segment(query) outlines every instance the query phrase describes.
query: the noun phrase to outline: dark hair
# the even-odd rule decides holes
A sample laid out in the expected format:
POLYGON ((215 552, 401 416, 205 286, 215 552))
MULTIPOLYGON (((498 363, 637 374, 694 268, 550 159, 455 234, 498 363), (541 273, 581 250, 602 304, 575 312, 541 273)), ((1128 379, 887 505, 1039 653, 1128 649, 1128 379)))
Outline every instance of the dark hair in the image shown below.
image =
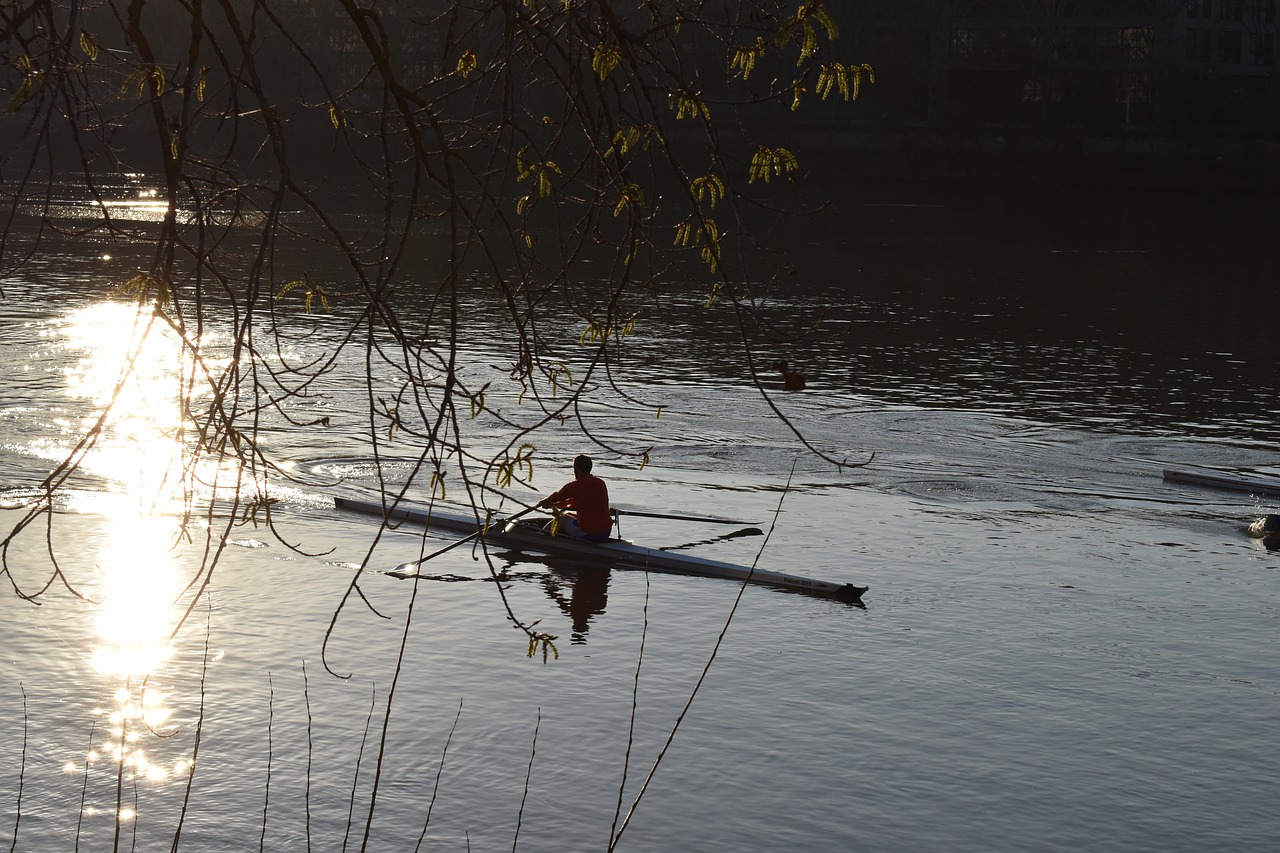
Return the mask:
POLYGON ((593 465, 592 459, 586 455, 579 455, 574 459, 573 466, 575 473, 590 473, 592 469, 593 465))

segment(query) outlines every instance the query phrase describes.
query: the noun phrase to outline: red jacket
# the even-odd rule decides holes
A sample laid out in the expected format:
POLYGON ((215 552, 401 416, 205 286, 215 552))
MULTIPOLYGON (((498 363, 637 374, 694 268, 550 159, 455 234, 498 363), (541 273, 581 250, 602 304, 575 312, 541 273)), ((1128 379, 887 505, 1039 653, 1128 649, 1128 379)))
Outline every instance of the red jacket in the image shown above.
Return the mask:
POLYGON ((609 500, 606 482, 592 474, 580 475, 546 498, 546 502, 555 507, 574 510, 578 522, 584 533, 591 535, 606 535, 612 530, 612 517, 609 511, 609 500))

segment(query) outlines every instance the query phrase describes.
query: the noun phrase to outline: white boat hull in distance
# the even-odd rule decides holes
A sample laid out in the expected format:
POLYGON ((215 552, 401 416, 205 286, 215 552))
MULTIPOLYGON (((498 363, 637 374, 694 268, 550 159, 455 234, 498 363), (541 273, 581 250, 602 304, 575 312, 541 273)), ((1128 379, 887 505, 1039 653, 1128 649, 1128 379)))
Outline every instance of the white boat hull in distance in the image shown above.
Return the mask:
POLYGON ((1261 478, 1254 478, 1214 471, 1166 470, 1162 472, 1165 480, 1221 489, 1246 492, 1253 494, 1280 497, 1280 481, 1261 478))
MULTIPOLYGON (((853 603, 861 603, 861 597, 869 587, 818 580, 787 573, 759 569, 637 545, 627 540, 613 539, 600 543, 593 543, 564 536, 551 536, 541 531, 517 524, 507 529, 503 519, 496 519, 483 534, 488 541, 508 546, 522 547, 546 553, 578 557, 625 568, 638 568, 741 580, 826 596, 853 603)), ((336 497, 335 506, 339 509, 385 518, 391 522, 408 522, 467 535, 477 533, 477 524, 474 515, 439 509, 403 506, 385 507, 380 503, 336 497)))

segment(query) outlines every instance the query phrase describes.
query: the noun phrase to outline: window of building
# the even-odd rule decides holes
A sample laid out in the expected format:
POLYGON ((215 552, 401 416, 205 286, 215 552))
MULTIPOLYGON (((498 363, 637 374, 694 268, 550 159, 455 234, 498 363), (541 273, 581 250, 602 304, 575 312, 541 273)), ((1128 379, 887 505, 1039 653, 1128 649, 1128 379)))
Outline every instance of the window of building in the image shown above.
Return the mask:
POLYGON ((1011 43, 1016 44, 1016 37, 1012 35, 1012 31, 1007 29, 993 29, 987 31, 984 35, 982 46, 982 55, 985 59, 994 60, 1002 60, 1006 55, 1011 43))
POLYGON ((1207 18, 1211 17, 1212 11, 1212 5, 1211 0, 1191 0, 1188 5, 1187 17, 1192 18, 1207 18))
POLYGON ((1243 60, 1243 33, 1239 31, 1228 31, 1220 33, 1219 48, 1219 60, 1225 64, 1240 64, 1243 60))
POLYGON ((1219 17, 1224 20, 1241 21, 1244 17, 1244 0, 1222 0, 1219 4, 1219 17))
POLYGON ((1147 59, 1151 56, 1152 29, 1148 27, 1132 27, 1120 30, 1122 40, 1124 47, 1124 56, 1129 59, 1147 59))
POLYGON ((1065 27, 1060 30, 1058 38, 1058 58, 1065 60, 1083 60, 1092 59, 1099 52, 1099 32, 1093 29, 1080 27, 1065 27))
POLYGON ((1021 99, 1023 103, 1056 103, 1062 101, 1062 86, 1061 75, 1058 71, 1025 76, 1022 80, 1021 99))
POLYGON ((1109 105, 1123 103, 1125 90, 1123 77, 1116 73, 1105 71, 1093 73, 1090 78, 1093 99, 1096 103, 1109 105))
POLYGON ((1274 52, 1274 36, 1268 33, 1266 34, 1254 34, 1253 38, 1252 63, 1259 65, 1268 65, 1272 64, 1274 52))
POLYGON ((1096 47, 1098 59, 1113 60, 1120 59, 1123 54, 1123 44, 1122 31, 1117 28, 1101 28, 1097 30, 1096 47))
POLYGON ((980 54, 981 48, 980 32, 970 29, 958 29, 953 32, 952 45, 952 57, 959 60, 969 60, 977 58, 980 54))
POLYGON ((1119 60, 1125 59, 1134 60, 1150 58, 1151 27, 1127 27, 1125 28, 1101 28, 1096 31, 1096 49, 1098 59, 1119 60))
POLYGON ((1127 102, 1131 104, 1152 104, 1154 97, 1150 77, 1146 72, 1139 71, 1129 75, 1126 80, 1127 92, 1127 102))
POLYGON ((1025 55, 1032 56, 1040 56, 1044 53, 1046 41, 1040 31, 1032 28, 1026 28, 1018 31, 1018 40, 1019 48, 1024 51, 1025 55))
POLYGON ((1209 30, 1201 29, 1188 29, 1185 36, 1186 60, 1190 62, 1205 62, 1211 58, 1211 34, 1209 30))

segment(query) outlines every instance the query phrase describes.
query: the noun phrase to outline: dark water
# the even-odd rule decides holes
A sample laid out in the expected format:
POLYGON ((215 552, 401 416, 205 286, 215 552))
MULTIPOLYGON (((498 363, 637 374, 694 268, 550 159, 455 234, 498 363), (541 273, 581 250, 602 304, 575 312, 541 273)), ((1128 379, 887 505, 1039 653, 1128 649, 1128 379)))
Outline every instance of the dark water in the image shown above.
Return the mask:
MULTIPOLYGON (((1280 794, 1280 557, 1243 530, 1276 501, 1162 482, 1162 468, 1202 466, 1280 476, 1266 303, 1276 282, 1275 213, 1248 198, 946 187, 850 186, 838 213, 782 238, 799 247, 794 272, 772 283, 772 317, 823 319, 813 340, 754 344, 764 369, 782 355, 808 373, 809 389, 774 401, 816 447, 839 458, 875 460, 844 473, 808 454, 759 399, 723 313, 674 302, 627 342, 620 381, 644 406, 603 390, 582 417, 625 450, 652 449, 649 467, 597 455, 617 503, 642 509, 726 515, 771 527, 760 565, 870 587, 865 609, 764 588, 747 590, 705 681, 624 834, 620 850, 1271 850, 1280 828, 1273 806, 1280 794)), ((51 592, 42 608, 3 596, 0 766, 9 769, 0 827, 14 825, 21 850, 110 849, 117 778, 107 745, 123 719, 136 738, 123 779, 124 845, 168 850, 180 824, 183 850, 357 848, 376 778, 379 793, 368 850, 413 849, 431 814, 423 850, 516 849, 604 850, 620 798, 625 814, 713 651, 738 589, 730 582, 612 570, 572 606, 576 577, 566 567, 503 557, 510 607, 557 636, 558 659, 528 658, 482 565, 463 547, 433 562, 438 579, 411 583, 372 573, 330 626, 357 564, 386 569, 444 543, 403 530, 374 543, 371 523, 332 510, 333 494, 373 497, 378 486, 355 362, 343 362, 308 406, 332 416, 327 431, 271 431, 272 448, 300 481, 277 491, 281 537, 321 556, 297 555, 262 528, 243 522, 186 628, 167 644, 168 604, 199 564, 199 548, 177 547, 124 513, 156 448, 120 427, 91 457, 49 536, 60 565, 102 605, 51 592), (105 657, 159 648, 149 685, 169 717, 143 720, 139 688, 105 657), (200 710, 198 769, 183 807, 200 710)), ((78 433, 103 343, 85 330, 122 324, 94 305, 130 262, 129 249, 52 242, 29 272, 0 283, 0 453, 5 469, 2 521, 78 433)), ((523 498, 557 487, 580 441, 574 429, 551 426, 536 434, 544 463, 523 498)), ((47 542, 41 530, 11 545, 10 564, 23 587, 48 574, 47 542)), ((678 522, 633 519, 623 532, 647 544, 684 544, 709 537, 678 522)), ((749 564, 762 546, 762 536, 696 546, 688 552, 749 564)), ((468 378, 494 375, 501 339, 481 336, 465 352, 468 378)), ((295 342, 299 357, 334 345, 342 328, 342 309, 295 342)), ((406 476, 419 447, 391 442, 381 472, 392 484, 406 476)), ((481 417, 470 429, 483 447, 502 440, 502 427, 481 417)), ((476 292, 472 320, 482 328, 486 295, 476 292)), ((495 392, 494 405, 518 414, 514 399, 495 392)))
POLYGON ((1274 239, 1280 213, 1262 196, 1144 194, 1100 191, 912 187, 870 187, 842 207, 843 240, 822 232, 808 243, 814 269, 799 274, 816 282, 810 304, 844 306, 849 340, 828 358, 842 386, 869 390, 878 400, 1024 414, 1068 424, 1229 436, 1265 442, 1276 438, 1265 415, 1277 388, 1271 364, 1273 317, 1267 306, 1280 270, 1274 239))

